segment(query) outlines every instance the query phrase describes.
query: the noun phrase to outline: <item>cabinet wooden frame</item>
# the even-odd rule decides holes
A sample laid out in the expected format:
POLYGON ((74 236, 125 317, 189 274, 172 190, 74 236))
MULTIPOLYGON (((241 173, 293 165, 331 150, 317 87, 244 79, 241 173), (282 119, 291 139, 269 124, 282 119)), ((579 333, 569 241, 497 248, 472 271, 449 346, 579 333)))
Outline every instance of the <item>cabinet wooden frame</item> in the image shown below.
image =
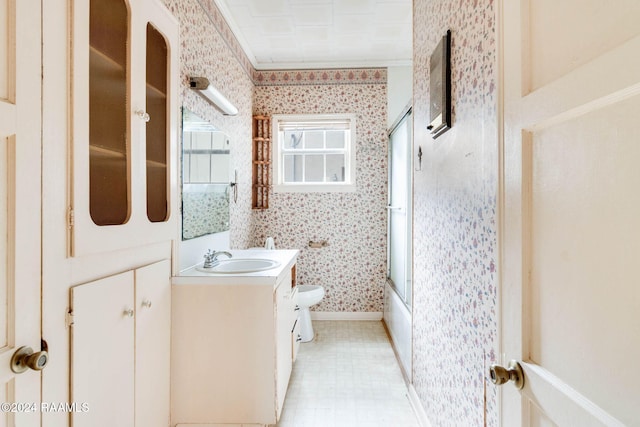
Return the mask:
POLYGON ((90 110, 89 96, 90 30, 90 0, 73 0, 71 23, 72 44, 71 57, 71 81, 70 114, 71 138, 69 153, 68 232, 68 256, 81 256, 140 246, 174 239, 177 233, 178 203, 178 140, 179 118, 178 112, 179 92, 179 24, 169 10, 158 0, 131 0, 124 2, 128 7, 127 68, 126 72, 127 102, 124 108, 126 127, 126 153, 119 153, 104 147, 92 146, 89 136, 90 110), (147 126, 154 121, 152 116, 147 123, 145 114, 147 110, 146 53, 147 24, 152 25, 167 41, 167 119, 165 124, 168 137, 167 160, 167 217, 165 221, 153 222, 149 220, 147 212, 147 182, 148 164, 146 148, 147 126), (128 207, 123 223, 115 225, 97 225, 90 214, 90 165, 91 151, 94 158, 101 156, 106 164, 113 159, 124 155, 128 158, 126 169, 128 207))

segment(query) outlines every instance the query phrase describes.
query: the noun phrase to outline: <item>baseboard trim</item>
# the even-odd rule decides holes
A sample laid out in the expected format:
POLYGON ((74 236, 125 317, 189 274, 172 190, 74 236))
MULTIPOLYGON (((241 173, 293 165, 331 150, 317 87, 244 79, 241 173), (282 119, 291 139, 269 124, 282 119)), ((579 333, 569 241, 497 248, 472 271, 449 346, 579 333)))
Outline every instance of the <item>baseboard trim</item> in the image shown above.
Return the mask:
POLYGON ((432 426, 422 405, 415 389, 412 384, 408 384, 408 397, 411 405, 421 427, 432 427, 432 426))
POLYGON ((310 311, 311 319, 320 321, 327 320, 336 320, 359 321, 377 321, 382 320, 383 316, 383 312, 322 312, 310 311))

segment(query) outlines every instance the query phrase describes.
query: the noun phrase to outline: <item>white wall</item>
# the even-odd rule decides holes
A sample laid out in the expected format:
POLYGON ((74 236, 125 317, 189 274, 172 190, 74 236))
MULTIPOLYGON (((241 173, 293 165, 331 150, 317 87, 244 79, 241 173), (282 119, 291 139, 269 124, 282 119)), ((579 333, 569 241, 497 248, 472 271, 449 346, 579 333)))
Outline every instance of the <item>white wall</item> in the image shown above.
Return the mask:
POLYGON ((230 250, 230 231, 211 234, 179 242, 179 252, 178 259, 179 265, 178 270, 182 271, 203 262, 203 255, 210 249, 214 251, 230 250))
POLYGON ((389 67, 387 70, 387 96, 388 110, 387 127, 389 129, 407 105, 411 103, 412 97, 413 66, 404 66, 402 67, 389 67))

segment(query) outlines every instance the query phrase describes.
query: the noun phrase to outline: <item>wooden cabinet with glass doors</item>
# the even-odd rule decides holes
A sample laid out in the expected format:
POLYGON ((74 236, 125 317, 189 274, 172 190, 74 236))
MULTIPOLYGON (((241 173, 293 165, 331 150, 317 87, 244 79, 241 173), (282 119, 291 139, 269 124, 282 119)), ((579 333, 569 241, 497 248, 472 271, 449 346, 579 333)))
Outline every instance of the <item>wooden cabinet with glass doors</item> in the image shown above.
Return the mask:
POLYGON ((70 211, 71 255, 81 255, 125 248, 171 239, 176 230, 177 200, 176 190, 177 144, 177 44, 179 28, 177 21, 159 0, 73 0, 73 96, 72 181, 70 211))

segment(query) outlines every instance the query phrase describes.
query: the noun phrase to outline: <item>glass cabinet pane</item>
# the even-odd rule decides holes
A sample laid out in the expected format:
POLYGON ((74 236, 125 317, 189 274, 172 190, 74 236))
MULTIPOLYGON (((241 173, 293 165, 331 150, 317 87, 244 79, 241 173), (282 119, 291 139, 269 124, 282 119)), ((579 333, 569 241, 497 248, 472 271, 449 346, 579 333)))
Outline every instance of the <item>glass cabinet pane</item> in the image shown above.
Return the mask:
POLYGON ((166 41, 162 34, 151 25, 147 23, 146 66, 146 106, 150 119, 146 126, 146 161, 147 191, 147 217, 152 222, 162 222, 168 220, 168 169, 167 165, 168 147, 167 114, 168 116, 167 101, 168 50, 166 41))
POLYGON ((90 215, 96 225, 114 225, 127 223, 130 212, 129 167, 127 109, 128 89, 128 51, 129 13, 126 3, 122 0, 90 0, 89 111, 89 125, 90 215))

